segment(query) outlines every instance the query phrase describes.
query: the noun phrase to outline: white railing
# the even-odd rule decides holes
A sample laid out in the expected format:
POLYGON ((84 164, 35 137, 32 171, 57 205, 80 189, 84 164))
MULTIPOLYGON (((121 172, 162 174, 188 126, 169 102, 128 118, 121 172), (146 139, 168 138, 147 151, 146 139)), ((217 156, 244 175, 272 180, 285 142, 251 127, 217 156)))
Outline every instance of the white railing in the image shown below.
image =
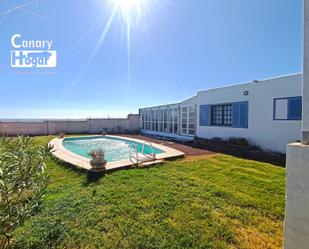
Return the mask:
POLYGON ((140 154, 138 151, 138 146, 135 144, 130 144, 129 147, 129 157, 130 161, 134 164, 140 164, 148 162, 155 161, 156 159, 156 155, 154 154, 154 150, 151 142, 144 142, 142 146, 142 150, 140 154), (149 144, 151 148, 152 153, 150 154, 146 154, 145 151, 145 145, 146 145, 149 144))

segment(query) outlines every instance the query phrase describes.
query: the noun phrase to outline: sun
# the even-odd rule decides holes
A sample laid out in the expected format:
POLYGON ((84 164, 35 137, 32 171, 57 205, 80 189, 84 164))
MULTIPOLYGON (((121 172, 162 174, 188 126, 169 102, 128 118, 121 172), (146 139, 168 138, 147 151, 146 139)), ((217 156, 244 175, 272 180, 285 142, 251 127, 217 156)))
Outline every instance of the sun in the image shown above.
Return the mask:
POLYGON ((110 0, 117 9, 121 10, 122 15, 125 20, 126 20, 131 17, 139 17, 141 14, 143 8, 146 3, 147 0, 110 0))
POLYGON ((119 6, 123 9, 129 9, 138 7, 138 5, 140 5, 142 1, 143 0, 112 0, 116 3, 115 4, 119 6))
POLYGON ((97 25, 103 24, 102 32, 100 36, 93 52, 90 60, 94 57, 107 35, 110 30, 112 24, 116 22, 121 28, 121 32, 125 32, 127 49, 128 61, 130 56, 131 30, 135 30, 138 31, 142 29, 150 16, 149 13, 154 11, 149 11, 156 1, 162 1, 160 0, 94 0, 97 5, 105 10, 107 9, 110 13, 106 16, 103 10, 102 15, 98 18, 97 25))

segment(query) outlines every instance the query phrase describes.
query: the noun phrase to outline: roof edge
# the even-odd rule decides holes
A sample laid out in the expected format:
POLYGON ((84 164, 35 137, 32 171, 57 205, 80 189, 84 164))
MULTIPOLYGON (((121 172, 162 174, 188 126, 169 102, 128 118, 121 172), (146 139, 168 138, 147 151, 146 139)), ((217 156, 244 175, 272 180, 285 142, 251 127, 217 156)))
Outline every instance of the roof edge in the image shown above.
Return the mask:
POLYGON ((302 72, 298 72, 300 73, 295 73, 289 74, 278 76, 271 77, 258 80, 253 80, 249 82, 245 82, 241 83, 231 84, 219 87, 211 88, 203 90, 198 91, 197 94, 199 94, 206 91, 210 91, 215 90, 227 88, 231 87, 240 86, 246 85, 254 83, 260 83, 268 81, 273 80, 284 78, 290 77, 301 76, 302 74, 302 72))

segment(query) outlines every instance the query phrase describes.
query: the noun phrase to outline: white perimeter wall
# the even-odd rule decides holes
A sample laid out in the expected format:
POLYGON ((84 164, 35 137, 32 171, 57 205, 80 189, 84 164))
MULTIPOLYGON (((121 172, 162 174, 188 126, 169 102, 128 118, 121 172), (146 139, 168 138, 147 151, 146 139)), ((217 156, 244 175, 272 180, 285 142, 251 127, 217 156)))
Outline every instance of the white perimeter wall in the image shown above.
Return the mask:
POLYGON ((247 139, 252 143, 259 145, 264 149, 284 153, 286 152, 286 144, 297 141, 301 139, 301 121, 283 120, 273 120, 274 98, 302 96, 302 74, 288 76, 251 83, 243 84, 227 87, 204 91, 198 93, 194 101, 197 105, 197 114, 198 120, 196 134, 199 137, 207 138, 220 137, 226 139, 230 137, 243 137, 247 139), (219 104, 226 103, 239 102, 242 101, 249 101, 248 129, 227 127, 199 126, 199 105, 210 104, 219 104), (249 91, 249 96, 244 96, 244 91, 249 91))
POLYGON ((0 122, 0 134, 5 135, 37 135, 58 134, 59 132, 74 133, 101 133, 105 128, 109 131, 117 131, 117 126, 121 126, 121 131, 139 131, 139 115, 135 114, 130 114, 127 118, 111 119, 98 119, 76 120, 47 120, 39 122, 0 122))

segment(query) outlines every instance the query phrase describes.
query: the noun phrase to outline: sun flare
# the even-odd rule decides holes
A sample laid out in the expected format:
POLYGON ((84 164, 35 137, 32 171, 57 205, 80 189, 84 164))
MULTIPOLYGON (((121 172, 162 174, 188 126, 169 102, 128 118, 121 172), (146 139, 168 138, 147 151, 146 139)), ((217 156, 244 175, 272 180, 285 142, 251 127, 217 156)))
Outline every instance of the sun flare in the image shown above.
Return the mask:
POLYGON ((117 5, 121 6, 121 8, 129 9, 130 8, 135 7, 141 4, 142 0, 113 0, 117 5))
POLYGON ((147 0, 110 0, 117 9, 121 10, 122 15, 125 20, 126 20, 131 17, 139 17, 141 14, 142 10, 145 6, 145 4, 147 0))

